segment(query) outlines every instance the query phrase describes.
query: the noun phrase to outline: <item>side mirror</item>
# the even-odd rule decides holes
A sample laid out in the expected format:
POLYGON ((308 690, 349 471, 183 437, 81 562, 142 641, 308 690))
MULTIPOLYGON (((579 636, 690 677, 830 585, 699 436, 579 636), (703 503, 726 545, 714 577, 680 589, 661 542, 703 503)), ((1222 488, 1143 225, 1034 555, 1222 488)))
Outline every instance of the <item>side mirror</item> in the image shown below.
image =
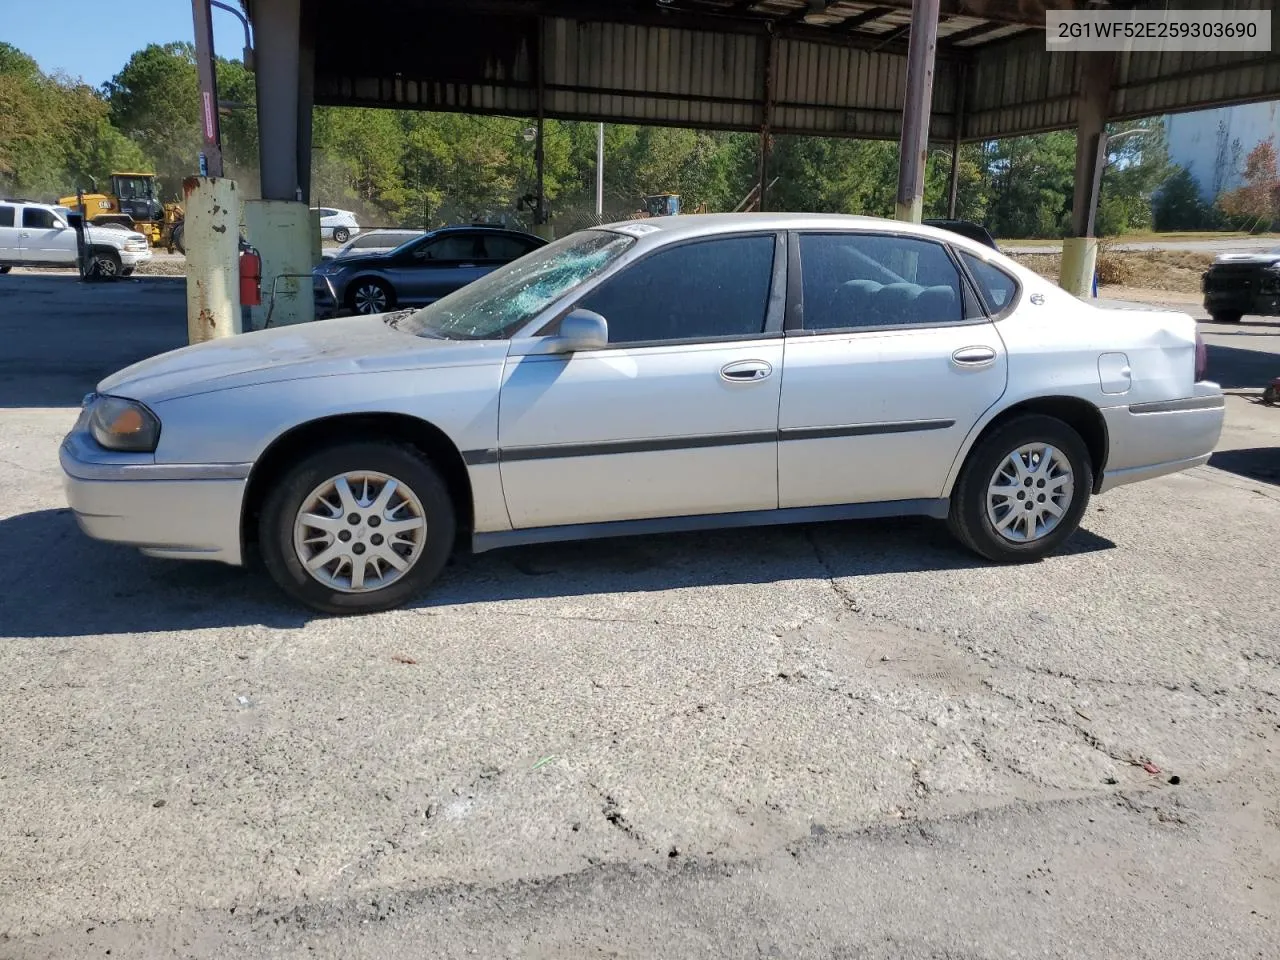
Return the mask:
POLYGON ((608 344, 608 327, 606 319, 601 315, 592 311, 583 309, 574 309, 561 320, 559 334, 548 339, 548 351, 552 353, 570 353, 578 351, 605 348, 608 344))

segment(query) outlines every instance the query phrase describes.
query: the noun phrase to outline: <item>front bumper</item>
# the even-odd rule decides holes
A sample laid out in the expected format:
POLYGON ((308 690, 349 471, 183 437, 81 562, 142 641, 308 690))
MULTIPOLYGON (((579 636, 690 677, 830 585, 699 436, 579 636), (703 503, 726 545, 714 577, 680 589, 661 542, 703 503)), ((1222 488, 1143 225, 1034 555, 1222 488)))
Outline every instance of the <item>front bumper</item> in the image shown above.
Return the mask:
POLYGON ((133 267, 150 262, 154 256, 150 249, 136 250, 125 249, 120 251, 121 261, 124 266, 133 267))
POLYGON ((241 510, 250 464, 157 464, 151 454, 120 454, 101 448, 79 424, 64 440, 60 450, 66 497, 81 529, 93 539, 136 546, 146 555, 188 559, 211 559, 238 566, 243 562, 241 540, 241 510))
POLYGON ((1139 403, 1102 409, 1109 436, 1110 456, 1097 492, 1102 493, 1121 485, 1146 480, 1184 470, 1207 463, 1220 437, 1225 415, 1225 400, 1217 383, 1203 381, 1195 384, 1193 396, 1170 401, 1139 403))

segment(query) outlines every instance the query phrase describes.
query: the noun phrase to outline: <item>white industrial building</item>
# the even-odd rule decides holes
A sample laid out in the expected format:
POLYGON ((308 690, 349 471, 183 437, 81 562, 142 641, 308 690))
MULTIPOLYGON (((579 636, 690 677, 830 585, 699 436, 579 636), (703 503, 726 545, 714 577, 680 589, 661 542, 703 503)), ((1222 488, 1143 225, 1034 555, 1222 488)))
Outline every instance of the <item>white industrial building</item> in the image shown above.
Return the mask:
POLYGON ((1239 187, 1246 157, 1261 142, 1269 140, 1280 150, 1280 101, 1270 101, 1171 115, 1166 119, 1168 149, 1171 162, 1188 169, 1197 182, 1204 200, 1211 204, 1220 193, 1239 187))

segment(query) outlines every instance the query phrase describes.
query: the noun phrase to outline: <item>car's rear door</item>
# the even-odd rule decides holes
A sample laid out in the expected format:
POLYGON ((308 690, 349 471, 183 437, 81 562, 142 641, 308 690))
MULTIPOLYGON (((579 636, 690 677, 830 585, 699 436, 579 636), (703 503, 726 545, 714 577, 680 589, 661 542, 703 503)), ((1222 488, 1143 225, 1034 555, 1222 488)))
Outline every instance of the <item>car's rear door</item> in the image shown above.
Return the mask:
POLYGON ((780 235, 764 233, 705 239, 663 247, 628 265, 585 295, 576 305, 602 314, 609 323, 609 347, 556 356, 520 356, 517 340, 506 367, 499 407, 499 453, 502 482, 512 525, 517 528, 772 509, 777 506, 777 417, 782 357, 785 245, 780 235))
POLYGON ((931 240, 912 236, 848 232, 793 234, 791 244, 792 264, 799 272, 800 309, 792 312, 787 334, 779 425, 779 490, 781 507, 940 498, 951 464, 971 428, 1005 390, 1008 358, 995 325, 986 315, 947 247, 931 240))

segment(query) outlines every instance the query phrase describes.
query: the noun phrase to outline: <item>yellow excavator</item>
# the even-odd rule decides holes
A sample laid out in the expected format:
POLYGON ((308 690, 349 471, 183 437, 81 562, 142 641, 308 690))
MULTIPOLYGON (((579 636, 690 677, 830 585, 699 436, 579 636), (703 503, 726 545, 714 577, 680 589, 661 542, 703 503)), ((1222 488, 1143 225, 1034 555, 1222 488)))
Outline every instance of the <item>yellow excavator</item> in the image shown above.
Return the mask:
MULTIPOLYGON (((179 203, 163 203, 159 200, 155 175, 150 173, 122 172, 110 174, 110 191, 100 191, 95 181, 90 190, 83 193, 85 223, 100 226, 118 224, 147 236, 152 246, 185 252, 183 241, 184 210, 179 203)), ((77 194, 59 198, 58 204, 77 211, 81 199, 77 194)))

